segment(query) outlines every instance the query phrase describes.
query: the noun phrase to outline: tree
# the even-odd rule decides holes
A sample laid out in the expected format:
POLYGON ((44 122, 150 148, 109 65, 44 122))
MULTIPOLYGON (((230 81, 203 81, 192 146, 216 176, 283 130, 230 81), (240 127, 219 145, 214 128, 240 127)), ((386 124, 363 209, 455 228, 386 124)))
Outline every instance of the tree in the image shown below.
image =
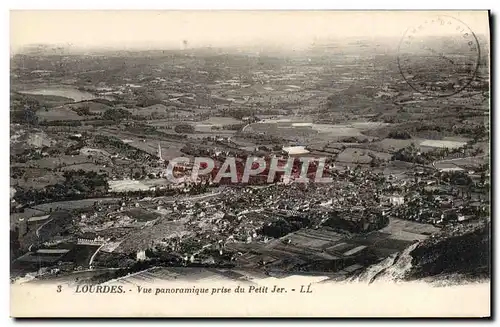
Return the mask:
POLYGON ((106 110, 104 114, 103 115, 103 119, 110 120, 119 120, 123 119, 128 118, 131 116, 131 113, 128 111, 124 109, 118 108, 113 108, 106 110))
POLYGON ((411 139, 411 135, 406 131, 392 131, 388 134, 387 138, 396 139, 411 139))
POLYGON ((36 114, 35 110, 30 108, 24 108, 24 109, 12 111, 11 118, 12 121, 16 123, 26 124, 33 125, 37 125, 38 123, 38 117, 36 114))
POLYGON ((195 131, 195 127, 191 125, 187 124, 180 124, 176 126, 175 125, 174 131, 178 133, 194 133, 195 131))
POLYGON ((85 104, 78 108, 74 108, 73 110, 80 116, 85 116, 92 115, 91 111, 90 113, 90 108, 88 104, 85 104))

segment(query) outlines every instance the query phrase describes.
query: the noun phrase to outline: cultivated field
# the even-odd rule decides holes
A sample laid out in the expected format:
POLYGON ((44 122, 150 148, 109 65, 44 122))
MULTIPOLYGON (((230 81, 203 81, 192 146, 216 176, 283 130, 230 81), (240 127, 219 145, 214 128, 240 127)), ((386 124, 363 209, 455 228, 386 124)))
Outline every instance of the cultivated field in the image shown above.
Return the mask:
POLYGON ((117 198, 92 198, 90 199, 77 200, 67 201, 62 201, 42 204, 34 206, 33 205, 33 209, 39 210, 45 212, 60 210, 66 210, 81 209, 91 207, 96 203, 109 204, 116 203, 121 199, 117 198))
POLYGON ((149 179, 147 180, 140 180, 142 181, 134 180, 113 180, 108 182, 110 187, 110 192, 118 192, 116 193, 131 191, 142 191, 151 189, 157 187, 164 187, 172 183, 165 179, 149 179))

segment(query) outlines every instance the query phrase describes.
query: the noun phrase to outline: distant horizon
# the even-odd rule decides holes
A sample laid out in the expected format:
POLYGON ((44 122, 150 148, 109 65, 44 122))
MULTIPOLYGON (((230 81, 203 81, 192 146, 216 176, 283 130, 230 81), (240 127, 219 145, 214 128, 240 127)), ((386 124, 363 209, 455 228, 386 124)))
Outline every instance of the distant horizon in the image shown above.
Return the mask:
MULTIPOLYGON (((135 51, 139 52, 144 51, 183 51, 208 49, 219 50, 254 50, 259 49, 263 50, 288 49, 287 45, 273 44, 254 44, 228 45, 205 45, 178 47, 170 45, 152 44, 154 45, 136 44, 125 46, 119 44, 109 45, 81 45, 70 42, 64 43, 33 43, 24 45, 18 48, 16 53, 21 54, 28 49, 33 48, 50 48, 48 49, 62 48, 66 50, 85 51, 94 51, 98 52, 105 51, 135 51)), ((348 37, 341 37, 317 39, 299 48, 290 48, 290 51, 296 51, 307 50, 316 47, 330 46, 341 42, 364 41, 373 41, 362 36, 352 36, 348 37)), ((398 40, 402 37, 390 36, 388 37, 380 37, 372 42, 379 42, 389 40, 398 40)))
MULTIPOLYGON (((379 37, 374 40, 361 36, 349 36, 351 37, 321 39, 317 39, 314 43, 309 44, 300 48, 289 48, 285 46, 275 45, 270 44, 264 45, 253 44, 243 45, 218 45, 214 46, 210 45, 204 45, 182 48, 157 45, 135 45, 126 47, 118 45, 96 45, 82 46, 71 43, 39 43, 27 44, 19 48, 14 52, 11 51, 11 56, 18 55, 24 55, 32 53, 37 48, 44 49, 60 49, 65 55, 92 54, 104 54, 110 52, 130 52, 134 53, 147 52, 158 52, 162 51, 175 52, 188 52, 208 50, 228 52, 244 52, 246 51, 260 53, 274 53, 278 52, 287 53, 301 53, 313 50, 317 48, 332 46, 343 41, 346 42, 360 41, 382 45, 389 46, 395 50, 400 43, 401 37, 392 36, 384 37, 379 37)), ((475 34, 479 41, 484 40, 489 45, 488 36, 483 34, 475 34)), ((435 35, 437 36, 445 37, 447 35, 435 35)), ((62 53, 53 53, 57 55, 62 53)))
MULTIPOLYGON (((379 40, 401 38, 407 29, 415 24, 419 24, 429 17, 444 15, 455 17, 466 23, 475 34, 489 36, 489 20, 487 11, 432 11, 428 12, 416 11, 280 11, 51 11, 10 11, 10 42, 11 54, 18 53, 24 48, 34 45, 46 45, 54 47, 73 47, 80 50, 175 50, 213 48, 281 48, 291 50, 302 50, 328 39, 344 40, 354 38, 374 39, 379 40)), ((440 35, 439 28, 426 32, 430 35, 440 35)))

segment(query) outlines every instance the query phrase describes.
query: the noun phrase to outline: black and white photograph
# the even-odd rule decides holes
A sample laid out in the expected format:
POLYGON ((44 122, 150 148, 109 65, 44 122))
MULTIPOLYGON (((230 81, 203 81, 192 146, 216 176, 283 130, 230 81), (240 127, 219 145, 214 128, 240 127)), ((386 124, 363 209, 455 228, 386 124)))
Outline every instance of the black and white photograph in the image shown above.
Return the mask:
POLYGON ((490 15, 489 11, 320 11, 30 10, 10 11, 10 263, 11 315, 15 317, 118 316, 226 316, 250 317, 341 316, 486 317, 490 315, 491 250, 490 169, 490 15), (136 308, 137 301, 152 303, 148 308, 136 308), (230 311, 215 307, 219 300, 230 311))

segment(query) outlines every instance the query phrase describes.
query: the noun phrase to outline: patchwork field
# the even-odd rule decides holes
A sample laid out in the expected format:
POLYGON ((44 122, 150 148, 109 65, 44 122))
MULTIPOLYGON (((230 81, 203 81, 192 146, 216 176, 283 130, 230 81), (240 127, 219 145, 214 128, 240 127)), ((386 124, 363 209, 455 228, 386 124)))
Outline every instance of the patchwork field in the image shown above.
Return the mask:
POLYGON ((38 160, 31 160, 27 162, 27 166, 47 169, 53 169, 68 166, 82 164, 92 162, 87 156, 83 155, 61 155, 56 157, 48 157, 42 158, 38 160))
POLYGON ((134 108, 126 109, 128 111, 133 115, 136 116, 140 116, 147 117, 152 115, 165 116, 172 112, 172 107, 161 104, 156 104, 154 105, 142 108, 138 107, 134 108))
POLYGON ((140 180, 142 181, 126 179, 128 180, 117 180, 109 181, 110 192, 118 192, 116 193, 131 191, 141 191, 148 190, 155 187, 165 186, 172 183, 165 179, 158 179, 140 180))
POLYGON ((50 185, 53 185, 59 183, 64 182, 65 178, 58 172, 56 173, 44 170, 36 170, 38 174, 34 175, 29 172, 33 169, 28 168, 23 178, 14 180, 11 181, 11 186, 16 186, 25 189, 35 189, 37 190, 42 189, 50 185))
POLYGON ((114 170, 110 167, 108 167, 104 165, 100 165, 92 163, 83 163, 79 164, 66 166, 62 168, 62 171, 74 171, 83 170, 88 172, 91 171, 102 174, 105 173, 109 174, 114 170))
POLYGON ((368 156, 366 151, 361 149, 353 148, 347 148, 338 155, 336 161, 341 162, 351 163, 366 164, 370 163, 372 160, 370 156, 368 156))
POLYGON ((390 153, 379 152, 365 149, 357 148, 347 148, 338 154, 336 161, 340 162, 351 163, 369 164, 372 160, 372 156, 376 157, 384 161, 389 161, 392 157, 390 153))
POLYGON ((455 167, 463 169, 474 167, 478 167, 486 163, 487 163, 487 158, 483 156, 476 156, 478 157, 457 158, 455 159, 441 160, 435 163, 435 167, 437 168, 450 167, 455 167))
POLYGON ((86 117, 79 115, 74 111, 67 107, 62 106, 60 107, 49 108, 45 110, 40 110, 36 112, 36 114, 40 121, 46 121, 67 120, 82 120, 86 117))
POLYGON ((357 122, 342 124, 325 124, 313 123, 305 119, 295 119, 283 118, 281 119, 266 119, 260 122, 249 125, 243 131, 247 133, 261 133, 281 137, 287 139, 305 138, 309 142, 325 140, 325 139, 336 140, 342 137, 364 137, 362 131, 379 128, 390 124, 375 122, 357 122))
POLYGON ((46 212, 55 211, 58 209, 63 210, 69 210, 85 208, 93 206, 97 202, 105 204, 116 203, 121 199, 117 198, 92 198, 90 199, 77 200, 67 201, 62 201, 42 204, 33 206, 33 210, 34 209, 46 212))
POLYGON ((467 143, 465 142, 454 141, 446 140, 425 140, 421 142, 420 141, 420 146, 426 147, 439 148, 458 148, 463 146, 467 143))
POLYGON ((162 151, 162 158, 165 160, 169 160, 174 158, 183 156, 183 154, 180 150, 184 145, 183 141, 171 140, 173 139, 166 140, 166 137, 145 135, 139 136, 132 133, 126 133, 119 131, 104 129, 100 132, 104 135, 112 137, 116 137, 122 140, 122 142, 126 143, 130 146, 154 156, 157 156, 158 151, 158 147, 160 144, 162 151))

